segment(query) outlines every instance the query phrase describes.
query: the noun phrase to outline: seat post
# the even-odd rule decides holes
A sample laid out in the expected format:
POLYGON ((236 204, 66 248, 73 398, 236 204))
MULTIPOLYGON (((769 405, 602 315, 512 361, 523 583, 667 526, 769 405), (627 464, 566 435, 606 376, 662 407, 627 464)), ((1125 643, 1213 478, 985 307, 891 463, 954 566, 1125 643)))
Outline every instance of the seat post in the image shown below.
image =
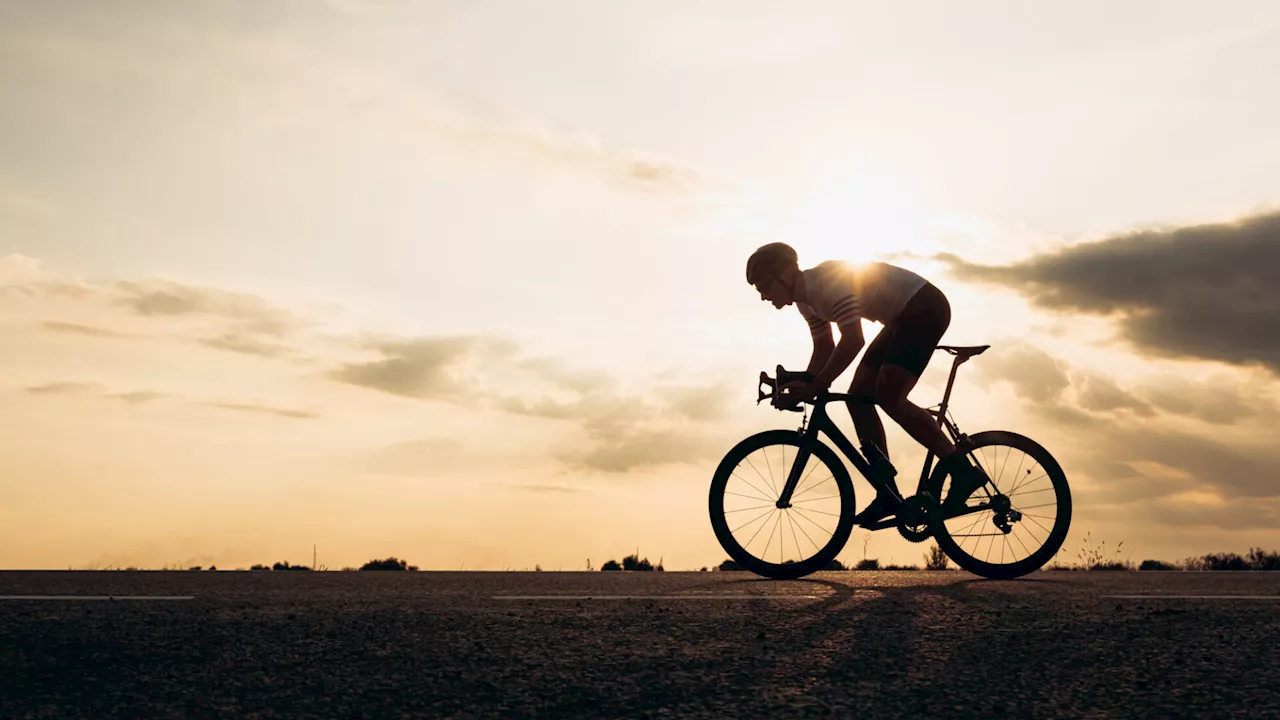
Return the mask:
POLYGON ((954 359, 948 381, 938 413, 938 423, 940 428, 945 425, 946 412, 950 396, 959 365, 963 363, 965 359, 961 355, 957 354, 954 359))

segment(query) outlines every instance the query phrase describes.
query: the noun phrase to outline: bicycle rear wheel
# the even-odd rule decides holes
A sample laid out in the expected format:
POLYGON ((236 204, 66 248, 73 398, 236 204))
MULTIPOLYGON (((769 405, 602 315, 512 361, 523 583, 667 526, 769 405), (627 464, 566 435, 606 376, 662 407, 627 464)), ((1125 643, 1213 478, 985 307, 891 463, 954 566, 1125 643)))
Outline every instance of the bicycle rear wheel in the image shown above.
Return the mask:
MULTIPOLYGON (((971 436, 974 448, 968 455, 969 460, 983 469, 991 481, 968 496, 960 515, 940 510, 933 524, 934 536, 940 548, 961 568, 987 578, 1010 579, 1035 571, 1049 561, 1064 542, 1071 521, 1072 501, 1066 477, 1058 463, 1046 449, 1025 436, 1006 431, 987 431, 971 436)), ((939 463, 930 479, 930 487, 938 498, 947 498, 952 489, 949 463, 939 463)))
POLYGON ((709 493, 709 510, 712 526, 723 549, 743 569, 774 579, 793 579, 827 568, 846 543, 852 529, 855 507, 852 481, 836 453, 820 441, 813 445, 787 509, 775 506, 801 446, 802 433, 776 429, 748 437, 729 451, 715 471, 709 493))

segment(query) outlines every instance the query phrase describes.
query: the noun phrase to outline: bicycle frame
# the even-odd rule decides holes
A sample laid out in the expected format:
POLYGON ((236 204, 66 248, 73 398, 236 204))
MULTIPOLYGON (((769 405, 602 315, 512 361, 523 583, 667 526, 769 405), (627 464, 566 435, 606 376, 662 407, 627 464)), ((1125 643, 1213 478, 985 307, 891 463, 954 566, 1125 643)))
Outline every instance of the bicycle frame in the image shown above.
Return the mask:
MULTIPOLYGON (((825 433, 871 485, 879 491, 884 484, 874 477, 869 463, 833 422, 826 410, 826 405, 831 402, 861 400, 847 393, 828 393, 824 391, 811 401, 814 407, 813 413, 804 432, 799 451, 788 473, 787 481, 775 506, 782 509, 791 507, 790 500, 800 480, 800 475, 806 464, 820 433, 825 433)), ((925 410, 936 418, 953 443, 962 444, 966 438, 946 414, 954 382, 959 366, 968 360, 971 355, 956 354, 950 373, 942 401, 936 409, 930 408, 925 410)), ((916 494, 924 491, 935 460, 934 452, 928 451, 919 478, 916 494)), ((760 398, 776 397, 782 381, 778 379, 773 381, 775 395, 760 398)), ((781 378, 788 373, 779 365, 776 373, 781 378)), ((768 376, 762 372, 762 382, 768 376)))

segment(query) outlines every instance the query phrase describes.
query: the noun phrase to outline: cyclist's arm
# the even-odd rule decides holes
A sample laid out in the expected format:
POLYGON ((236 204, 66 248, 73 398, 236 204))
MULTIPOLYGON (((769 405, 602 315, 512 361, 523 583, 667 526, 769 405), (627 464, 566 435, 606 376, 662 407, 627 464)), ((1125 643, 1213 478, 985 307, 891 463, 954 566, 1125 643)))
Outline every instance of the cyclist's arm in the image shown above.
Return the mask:
POLYGON ((823 389, 829 387, 853 361, 864 346, 865 342, 860 323, 842 327, 841 338, 830 353, 821 369, 815 374, 814 383, 823 389))
POLYGON ((865 343, 861 325, 860 307, 856 297, 851 294, 837 300, 833 305, 835 320, 841 332, 841 339, 830 354, 825 363, 815 376, 814 383, 822 388, 829 387, 851 363, 861 350, 865 343))
POLYGON ((798 309, 808 324, 813 342, 813 350, 806 371, 809 377, 814 377, 826 364, 835 347, 833 336, 829 322, 822 320, 809 308, 802 304, 797 304, 798 309))

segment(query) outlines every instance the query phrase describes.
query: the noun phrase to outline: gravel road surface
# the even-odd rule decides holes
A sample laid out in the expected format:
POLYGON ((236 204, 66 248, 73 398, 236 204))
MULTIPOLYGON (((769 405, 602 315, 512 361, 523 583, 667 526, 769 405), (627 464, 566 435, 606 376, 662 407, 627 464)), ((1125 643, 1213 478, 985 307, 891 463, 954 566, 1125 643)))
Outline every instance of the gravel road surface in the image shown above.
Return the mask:
POLYGON ((1038 573, 1018 581, 986 581, 962 572, 834 572, 778 583, 745 573, 45 572, 0 572, 0 718, 327 717, 591 717, 891 717, 1144 718, 1280 717, 1280 573, 1038 573))

